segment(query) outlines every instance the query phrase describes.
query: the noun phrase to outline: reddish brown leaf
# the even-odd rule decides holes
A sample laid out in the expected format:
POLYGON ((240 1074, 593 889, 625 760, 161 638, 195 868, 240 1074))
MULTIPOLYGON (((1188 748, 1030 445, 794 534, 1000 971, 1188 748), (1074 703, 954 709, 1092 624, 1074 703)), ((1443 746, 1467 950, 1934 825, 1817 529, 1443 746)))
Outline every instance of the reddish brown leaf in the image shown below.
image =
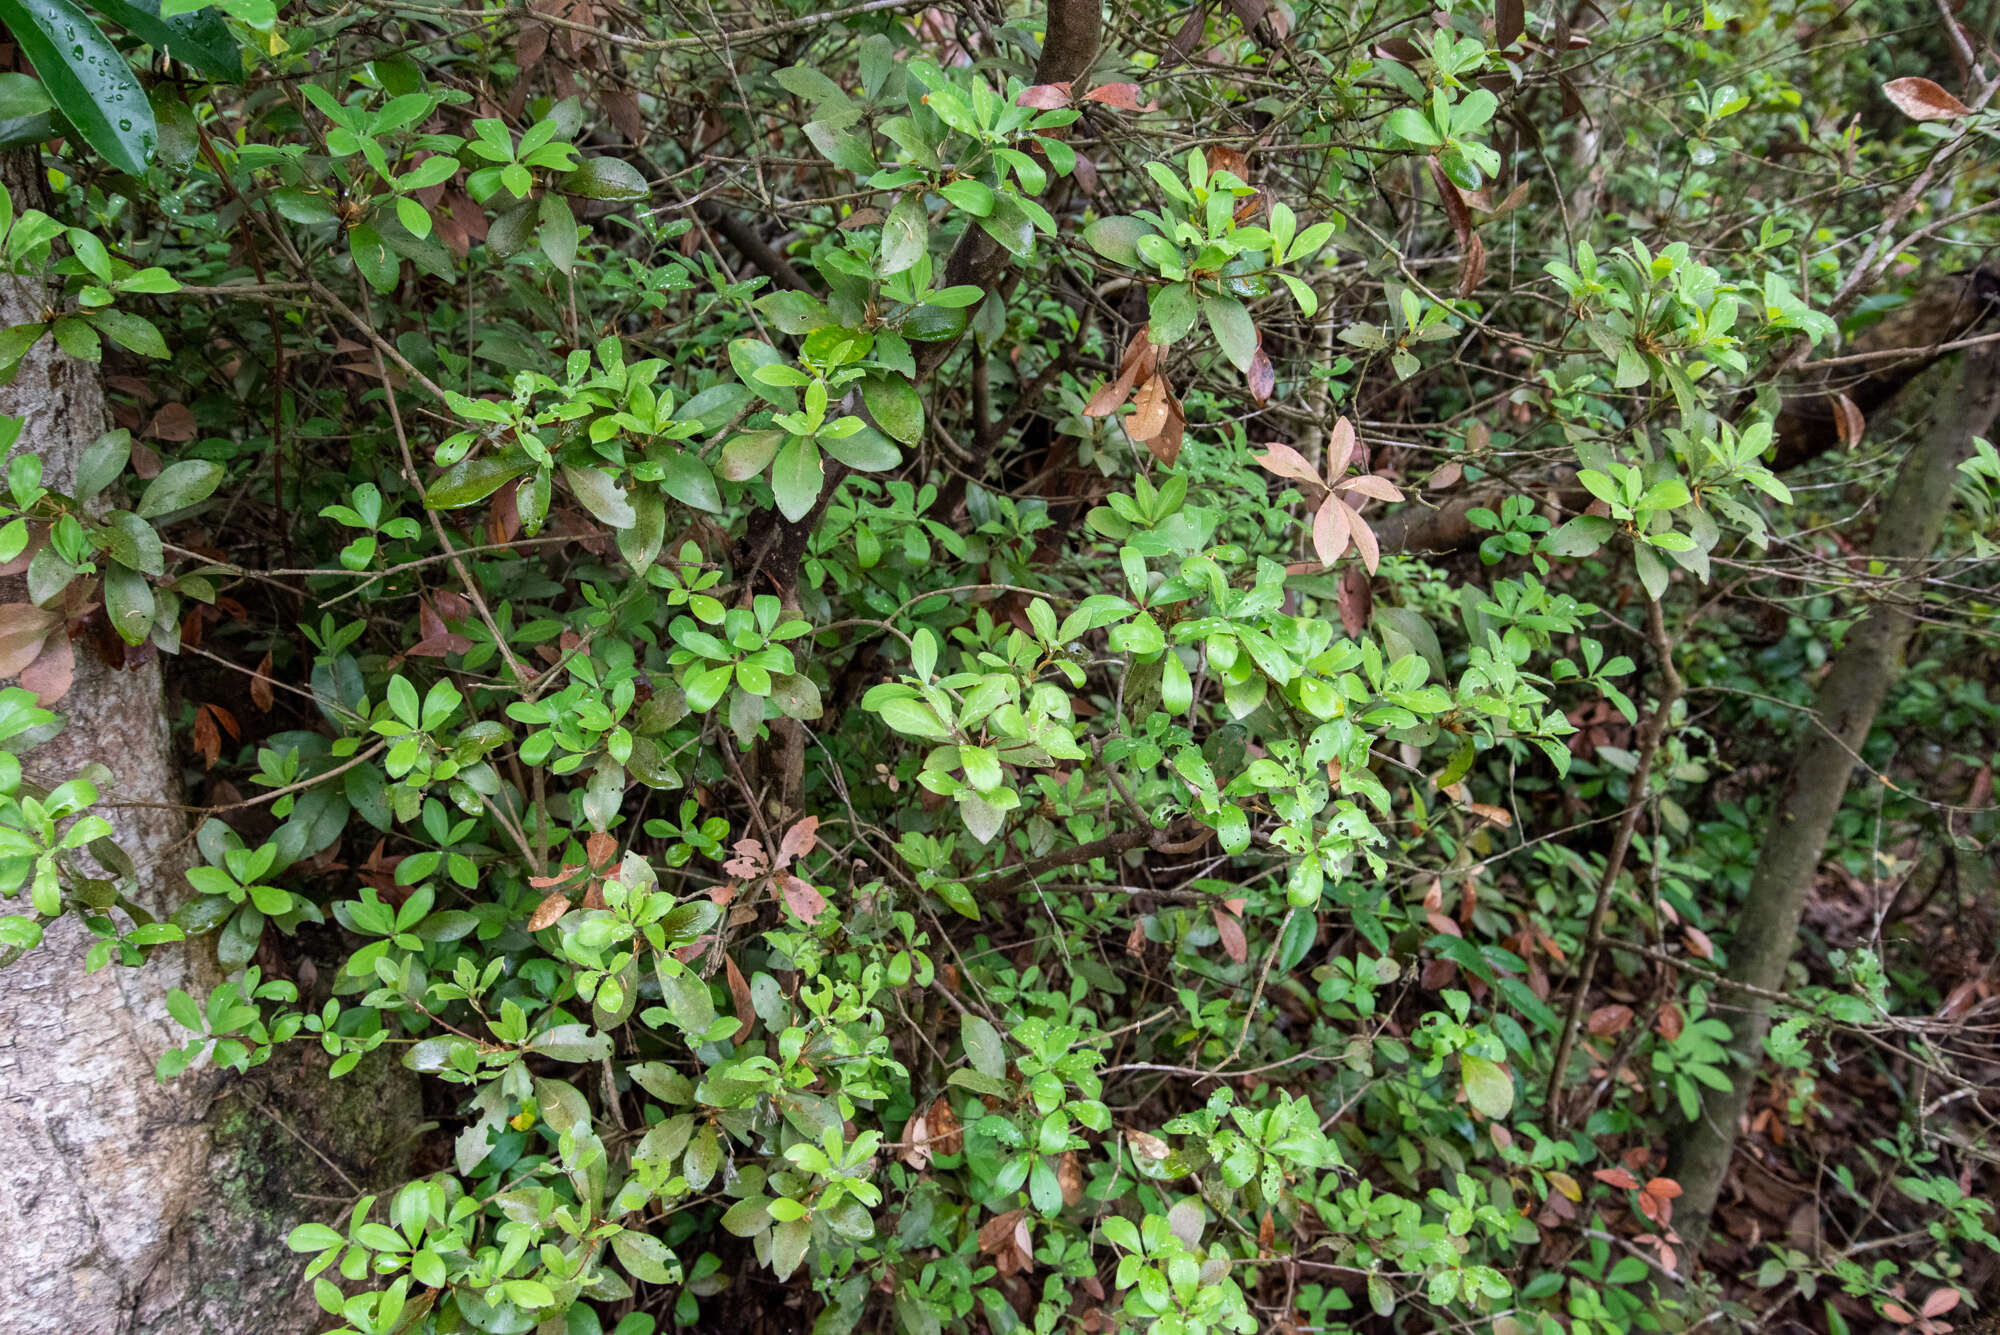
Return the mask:
POLYGON ((1670 1042, 1677 1040, 1684 1027, 1684 1017, 1678 1006, 1671 1003, 1662 1008, 1655 1021, 1655 1032, 1670 1042))
POLYGON ((1607 1037, 1623 1031, 1635 1017, 1630 1007, 1614 1004, 1600 1007, 1592 1011, 1587 1020, 1586 1026, 1589 1033, 1598 1037, 1607 1037))
POLYGON ((1928 1319, 1940 1316, 1954 1309, 1960 1301, 1962 1296, 1956 1289, 1942 1288, 1933 1292, 1925 1301, 1920 1312, 1921 1316, 1928 1319))
POLYGON ((1904 77, 1883 84, 1883 91, 1896 107, 1914 120, 1933 120, 1954 119, 1971 115, 1971 109, 1956 97, 1931 80, 1919 77, 1904 77))
POLYGON ((1664 1199, 1675 1199, 1683 1194, 1680 1184, 1672 1178, 1656 1177, 1649 1180, 1645 1185, 1645 1192, 1664 1199))
POLYGON ((1524 32, 1525 24, 1524 0, 1497 0, 1495 19, 1495 47, 1503 51, 1510 47, 1524 32))
POLYGON ((593 831, 586 839, 586 854, 587 862, 592 871, 600 873, 605 870, 618 851, 618 840, 606 831, 593 831))
POLYGON ((1083 410, 1085 416, 1094 417, 1112 416, 1124 403, 1131 393, 1131 383, 1128 379, 1122 378, 1116 381, 1108 382, 1093 393, 1083 410))
POLYGON ((566 864, 554 875, 530 877, 530 885, 535 888, 546 888, 567 883, 576 873, 586 870, 583 866, 566 864))
POLYGON ((1204 150, 1205 159, 1212 175, 1217 172, 1226 172, 1247 185, 1250 177, 1250 168, 1247 158, 1241 151, 1227 145, 1215 145, 1204 150))
POLYGON ((1058 1162, 1056 1174, 1064 1206, 1075 1206, 1082 1198, 1085 1185, 1078 1158, 1073 1150, 1064 1153, 1058 1162))
MULTIPOLYGON (((1379 543, 1371 526, 1357 514, 1349 511, 1347 521, 1356 549, 1371 577, 1379 569, 1380 561, 1379 543)), ((1345 510, 1345 502, 1339 502, 1345 510)))
POLYGON ((1071 81, 1062 81, 1057 83, 1039 84, 1026 88, 1017 96, 1016 105, 1043 110, 1057 109, 1068 106, 1071 99, 1071 81))
POLYGON ((1899 1324, 1909 1324, 1914 1322, 1917 1318, 1903 1306, 1894 1302, 1888 1302, 1883 1309, 1883 1315, 1889 1319, 1899 1324))
POLYGON ((1246 383, 1253 401, 1259 404, 1267 402, 1275 390, 1275 368, 1260 342, 1253 354, 1250 366, 1246 373, 1246 383))
POLYGON ((1220 907, 1214 907, 1211 913, 1218 931, 1221 945, 1230 960, 1238 964, 1246 963, 1248 956, 1247 941, 1243 926, 1239 918, 1220 907))
POLYGON ((735 1013, 739 1021, 739 1027, 731 1041, 740 1045, 749 1034, 757 1018, 748 984, 733 958, 725 954, 724 959, 727 985, 731 995, 735 1013))
POLYGON ((1128 82, 1113 82, 1095 86, 1083 95, 1083 100, 1096 102, 1130 111, 1141 112, 1158 110, 1158 102, 1141 103, 1142 90, 1139 84, 1128 82))
POLYGON ((1595 1179, 1617 1188, 1638 1190, 1641 1184, 1632 1174, 1623 1168, 1598 1169, 1592 1174, 1595 1179))
POLYGON ((1167 393, 1168 411, 1165 424, 1156 437, 1146 443, 1153 456, 1165 466, 1172 467, 1176 461, 1183 445, 1186 421, 1181 403, 1169 388, 1167 393))
POLYGON ((1386 502, 1398 502, 1404 499, 1403 493, 1393 484, 1379 475, 1367 474, 1342 480, 1338 485, 1341 491, 1355 493, 1386 502))
POLYGON ((59 613, 22 602, 0 605, 0 678, 17 676, 41 655, 44 642, 63 619, 59 613))
POLYGON ((564 891, 556 890, 547 895, 538 905, 527 921, 527 930, 531 932, 542 930, 554 924, 572 907, 571 902, 564 891))
POLYGON ((53 706, 66 695, 74 680, 75 652, 73 644, 66 634, 58 633, 46 639, 39 657, 19 674, 19 685, 35 694, 40 705, 45 708, 53 706))
POLYGON ((1703 959, 1713 959, 1714 947, 1708 936, 1698 928, 1687 925, 1684 929, 1684 940, 1690 952, 1703 959))
POLYGON ((1357 450, 1358 442, 1354 427, 1349 419, 1343 416, 1336 421, 1329 434, 1327 450, 1327 479, 1337 480, 1345 473, 1357 450))
POLYGON ((723 864, 725 872, 732 877, 747 880, 763 875, 770 865, 759 840, 747 837, 740 840, 733 846, 735 855, 723 864))
POLYGON ((1461 249, 1468 245, 1472 236, 1472 224, 1470 210, 1458 187, 1449 180, 1437 158, 1433 156, 1426 159, 1426 165, 1432 182, 1437 191, 1461 249))
POLYGON ((958 1155, 963 1149, 963 1134, 960 1120, 946 1098, 940 1096, 931 1107, 927 1116, 927 1121, 932 1147, 935 1153, 947 1156, 958 1155))
POLYGON ((1432 471, 1421 485, 1428 489, 1447 489, 1459 481, 1463 474, 1463 466, 1456 462, 1449 462, 1432 471))
POLYGON ((815 922, 827 907, 827 900, 819 891, 798 876, 786 875, 780 878, 783 899, 792 912, 809 925, 815 922))
POLYGON ((1262 1214, 1258 1230, 1258 1245, 1260 1254, 1269 1254, 1275 1238, 1274 1220, 1271 1211, 1267 1209, 1262 1214))
POLYGON ((1338 589, 1338 611, 1343 628, 1350 637, 1359 638, 1367 625, 1372 614, 1372 583, 1368 575, 1361 567, 1350 565, 1343 572, 1338 589))

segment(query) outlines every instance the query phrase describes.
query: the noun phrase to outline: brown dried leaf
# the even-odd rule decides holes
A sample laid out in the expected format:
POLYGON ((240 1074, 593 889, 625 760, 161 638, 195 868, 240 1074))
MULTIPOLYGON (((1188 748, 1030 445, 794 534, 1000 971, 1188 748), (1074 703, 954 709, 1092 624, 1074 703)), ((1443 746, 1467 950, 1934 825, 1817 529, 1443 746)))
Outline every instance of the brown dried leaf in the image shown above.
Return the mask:
POLYGON ((1914 120, 1936 120, 1955 119, 1971 115, 1972 110, 1956 97, 1931 80, 1919 77, 1904 77, 1883 84, 1883 91, 1898 109, 1914 120))
POLYGON ((1449 462, 1432 471, 1421 484, 1424 488, 1437 490, 1446 489, 1457 483, 1463 477, 1463 466, 1457 462, 1449 462))
POLYGON ((1462 194, 1446 175, 1437 158, 1433 155, 1425 160, 1430 178, 1440 197, 1446 214, 1453 227, 1460 248, 1468 246, 1472 238, 1472 223, 1470 210, 1462 194))
POLYGON ((928 1168, 931 1158, 930 1138, 926 1117, 922 1114, 916 1114, 906 1123, 902 1145, 898 1151, 898 1156, 907 1166, 920 1170, 928 1168))
POLYGON ((1063 1154, 1057 1165, 1056 1176, 1065 1206, 1075 1206, 1082 1198, 1085 1185, 1076 1153, 1070 1150, 1063 1154))
POLYGON ((155 439, 178 443, 192 440, 197 432, 197 425, 191 410, 180 402, 171 402, 164 405, 156 412, 146 430, 146 434, 155 439))
POLYGON ((732 1042, 739 1044, 749 1035, 757 1018, 748 983, 732 956, 724 954, 726 980, 739 1026, 732 1038, 732 1042))
POLYGON ((1713 959, 1714 947, 1708 936, 1699 929, 1690 925, 1683 928, 1684 940, 1691 953, 1702 959, 1713 959))
POLYGON ((554 924, 572 907, 565 891, 557 890, 547 895, 540 903, 527 921, 527 930, 531 932, 542 930, 554 924))
POLYGON ((618 840, 606 831, 593 831, 586 839, 586 856, 587 862, 592 871, 600 873, 607 867, 618 851, 618 840))
POLYGON ((1154 457, 1167 467, 1172 467, 1177 459, 1183 445, 1185 430, 1185 415, 1181 404, 1168 388, 1168 411, 1166 423, 1158 434, 1146 444, 1154 457))
POLYGON ((999 1253, 1012 1245, 1015 1225, 1022 1221, 1025 1213, 1023 1209, 1017 1208, 992 1217, 981 1226, 977 1235, 979 1250, 991 1255, 999 1253))
POLYGON ((1837 436, 1841 444, 1850 448, 1859 444, 1863 438, 1866 426, 1865 416, 1851 398, 1846 393, 1838 393, 1833 396, 1834 413, 1837 436))
POLYGON ((1484 280, 1486 269, 1486 251, 1483 240, 1475 233, 1469 238, 1455 287, 1455 295, 1461 299, 1469 298, 1484 280))
POLYGON ((934 1102, 927 1116, 927 1123, 931 1140, 931 1146, 935 1153, 947 1156, 958 1155, 963 1149, 963 1133, 960 1120, 947 1099, 941 1096, 934 1102))
POLYGON ((1587 1031, 1594 1036, 1605 1037, 1617 1034, 1628 1027, 1635 1015, 1630 1007, 1614 1004, 1600 1007, 1592 1011, 1587 1020, 1587 1031))
POLYGON ((1124 1134, 1135 1156, 1157 1162, 1166 1159, 1172 1151, 1164 1140, 1147 1132, 1127 1127, 1124 1134))
POLYGON ((40 656, 44 642, 61 621, 60 614, 25 602, 0 605, 0 678, 17 676, 40 656))
POLYGON ((273 666, 272 653, 267 650, 257 666, 249 688, 253 705, 261 712, 268 712, 274 707, 274 696, 272 672, 273 666))
POLYGON ((1467 804, 1467 809, 1474 814, 1502 828, 1512 828, 1513 816, 1506 809, 1488 804, 1474 802, 1467 804))
POLYGON ((1167 388, 1163 377, 1155 373, 1141 384, 1134 400, 1134 412, 1125 420, 1125 429, 1132 439, 1139 442, 1147 442, 1159 435, 1165 425, 1167 416, 1167 388))
POLYGON ((1670 1003, 1660 1010, 1654 1025, 1655 1032, 1670 1042, 1676 1041, 1684 1029, 1684 1016, 1676 1004, 1670 1003))

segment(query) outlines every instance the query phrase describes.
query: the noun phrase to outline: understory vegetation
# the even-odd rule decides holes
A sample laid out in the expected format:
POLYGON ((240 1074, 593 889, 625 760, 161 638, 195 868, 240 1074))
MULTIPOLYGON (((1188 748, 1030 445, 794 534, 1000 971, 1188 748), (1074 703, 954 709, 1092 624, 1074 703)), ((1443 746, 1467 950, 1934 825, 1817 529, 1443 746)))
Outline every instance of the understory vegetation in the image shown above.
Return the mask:
POLYGON ((48 340, 99 371, 115 425, 59 476, 24 436, 0 492, 0 557, 26 588, 0 608, 0 939, 10 961, 81 918, 95 970, 208 951, 222 981, 167 1000, 183 1035, 157 1072, 253 1071, 286 1044, 322 1050, 326 1079, 389 1060, 421 1080, 429 1124, 417 1176, 302 1208, 291 1237, 324 1329, 360 1332, 1493 1332, 1966 1329, 1999 1297, 1994 630, 2000 466, 1976 410, 1991 379, 1999 61, 1973 7, 1914 0, 1717 0, 1705 5, 1192 3, 510 4, 0 0, 15 52, 0 129, 19 160, 0 218, 5 264, 47 300, 0 339, 9 367, 48 340), (30 783, 20 759, 59 729, 77 664, 162 659, 190 816, 162 908, 102 817, 113 773, 30 783), (1838 764, 1794 769, 1833 719, 1823 695, 1885 626, 1889 669, 1838 764), (1770 850, 1813 790, 1837 804, 1784 922, 1770 850), (1943 493, 1909 501, 1932 455, 1943 493))

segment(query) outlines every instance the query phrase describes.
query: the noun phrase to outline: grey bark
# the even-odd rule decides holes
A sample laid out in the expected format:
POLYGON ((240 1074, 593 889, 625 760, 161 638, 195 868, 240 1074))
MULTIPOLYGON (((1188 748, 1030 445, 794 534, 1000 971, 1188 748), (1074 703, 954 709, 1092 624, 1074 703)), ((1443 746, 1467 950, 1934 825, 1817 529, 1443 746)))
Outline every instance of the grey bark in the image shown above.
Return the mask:
MULTIPOLYGON (((293 1192, 350 1192, 337 1171, 301 1142, 311 1140, 329 1161, 357 1164, 379 1156, 375 1141, 415 1121, 407 1086, 385 1084, 382 1070, 328 1096, 320 1054, 281 1056, 242 1082, 210 1070, 162 1086, 152 1075, 159 1052, 189 1036, 168 1019, 163 998, 177 986, 200 998, 222 975, 204 942, 158 949, 142 968, 83 969, 91 934, 69 914, 50 926, 43 944, 0 972, 0 1124, 6 1127, 6 1153, 0 1156, 0 1335, 39 1335, 58 1329, 86 1335, 305 1333, 325 1321, 299 1285, 300 1261, 282 1246, 290 1227, 328 1207, 302 1207, 293 1192)), ((169 913, 183 895, 188 844, 158 662, 114 670, 79 643, 73 684, 54 709, 67 720, 63 731, 23 757, 24 777, 47 788, 98 765, 99 806, 140 873, 127 892, 148 911, 169 913)), ((0 411, 26 421, 14 451, 39 455, 47 487, 69 492, 78 456, 108 425, 98 368, 70 359, 45 338, 0 391, 0 411)), ((41 320, 47 293, 35 275, 0 275, 0 327, 41 320)), ((36 156, 0 154, 0 176, 19 208, 38 203, 36 156)), ((12 579, 2 601, 26 600, 20 581, 12 579)))
MULTIPOLYGON (((1821 683, 1809 723, 1770 821, 1755 872, 1731 941, 1731 979, 1767 993, 1782 991, 1802 912, 1853 767, 1916 624, 1914 595, 1897 588, 1853 628, 1821 683)), ((2000 410, 2000 347, 1988 344, 1966 354, 1957 391, 1942 394, 1932 426, 1906 456, 1876 529, 1870 555, 1891 570, 1911 571, 1928 558, 1945 524, 1959 464, 1970 455, 1972 440, 1989 433, 2000 410)), ((1675 1208, 1675 1226, 1691 1247, 1700 1248, 1718 1197, 1760 1064, 1771 1011, 1767 995, 1736 993, 1739 1009, 1732 1046, 1738 1061, 1729 1091, 1705 1090, 1701 1115, 1676 1144, 1672 1174, 1684 1191, 1675 1208)))

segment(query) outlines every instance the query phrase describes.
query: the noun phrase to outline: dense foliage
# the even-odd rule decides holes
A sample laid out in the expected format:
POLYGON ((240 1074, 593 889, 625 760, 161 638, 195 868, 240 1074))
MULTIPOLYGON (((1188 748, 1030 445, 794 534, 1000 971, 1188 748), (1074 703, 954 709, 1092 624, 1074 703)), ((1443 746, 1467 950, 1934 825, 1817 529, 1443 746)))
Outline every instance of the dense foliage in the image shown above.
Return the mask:
POLYGON ((1831 1332, 1940 1322, 1993 1268, 1992 1036, 1970 1022, 1993 989, 1991 526, 2000 462, 1982 452, 1929 583, 1919 662, 1887 706, 1840 824, 1753 1107, 1759 1181, 1728 1191, 1704 1268, 1676 1232, 1668 1143, 1730 1081, 1730 930, 1799 711, 1881 574, 1855 554, 1924 402, 1869 415, 1828 381, 1842 447, 1780 466, 1782 388, 1992 240, 1995 118, 1913 75, 1980 92, 1977 34, 1901 0, 1562 9, 1284 4, 1019 5, 694 8, 595 4, 173 7, 4 0, 0 13, 38 73, 0 76, 47 185, 0 213, 9 265, 52 282, 49 318, 0 333, 10 359, 45 337, 103 368, 119 420, 60 491, 17 455, 0 546, 30 590, 0 630, 11 751, 49 735, 76 655, 169 655, 199 822, 184 904, 157 922, 132 896, 88 776, 40 793, 1 752, 12 950, 34 949, 51 917, 85 914, 100 967, 213 948, 230 981, 172 1004, 189 1037, 159 1068, 258 1066, 282 1043, 322 1045, 337 1079, 379 1048, 423 1076, 442 1126, 434 1170, 294 1232, 330 1324, 358 1332, 812 1328, 867 1331, 1658 1330, 1763 1311, 1831 1332), (30 34, 71 13, 109 53, 84 65, 30 34))

